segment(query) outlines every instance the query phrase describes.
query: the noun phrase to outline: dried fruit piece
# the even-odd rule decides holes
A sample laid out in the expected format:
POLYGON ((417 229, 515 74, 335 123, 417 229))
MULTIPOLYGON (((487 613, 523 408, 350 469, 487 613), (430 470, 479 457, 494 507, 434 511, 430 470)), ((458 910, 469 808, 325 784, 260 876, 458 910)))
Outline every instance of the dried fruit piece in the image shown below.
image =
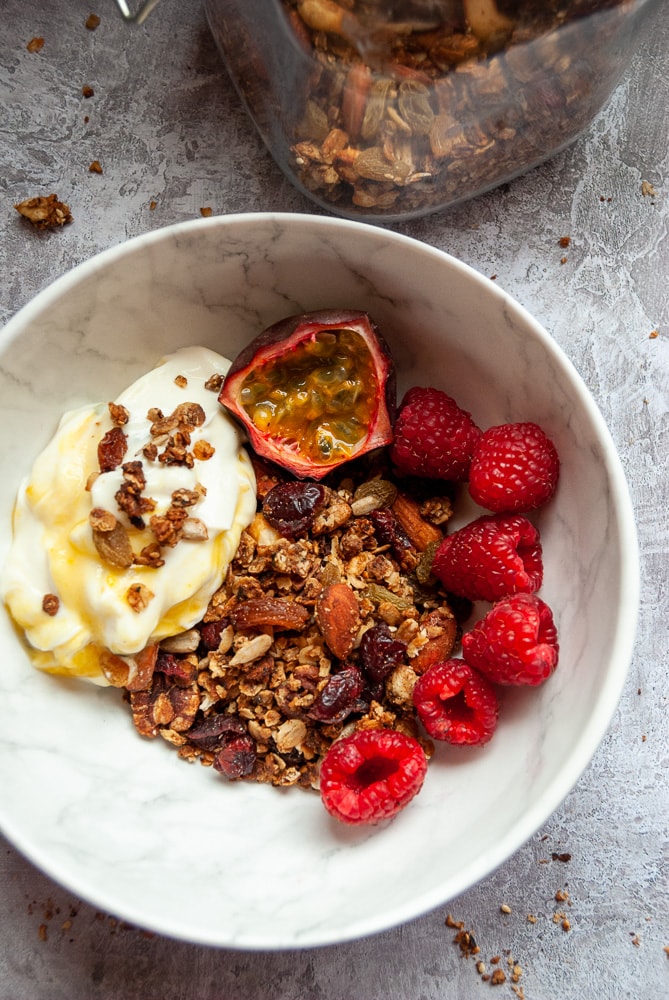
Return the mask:
POLYGON ((323 803, 329 813, 345 824, 373 824, 393 817, 410 802, 421 789, 427 770, 427 761, 421 744, 414 738, 390 729, 369 729, 355 732, 333 744, 323 760, 320 776, 320 790, 323 803))
POLYGON ((452 398, 440 390, 433 388, 414 387, 405 394, 400 407, 394 430, 395 436, 391 451, 392 461, 400 472, 406 475, 422 476, 435 479, 463 481, 467 478, 473 450, 481 433, 468 412, 460 408, 452 398))
POLYGON ((482 516, 444 539, 434 556, 432 571, 441 581, 447 591, 473 601, 482 600, 495 601, 514 593, 533 593, 541 585, 543 574, 542 553, 538 529, 525 516, 496 514, 482 516))
POLYGON ((489 741, 496 729, 498 714, 498 703, 494 688, 487 679, 462 659, 453 658, 432 667, 418 679, 413 691, 413 700, 420 719, 429 735, 435 739, 455 744, 481 745, 489 741))
POLYGON ((255 451, 301 477, 319 479, 344 462, 391 442, 395 399, 395 372, 389 349, 376 326, 366 313, 329 310, 285 318, 260 334, 238 355, 228 372, 219 398, 221 403, 244 424, 255 451))
POLYGON ((98 449, 97 449, 100 472, 104 473, 116 469, 122 462, 125 456, 127 449, 127 438, 120 426, 113 426, 102 438, 98 444, 98 449))
POLYGON ((372 686, 372 693, 376 697, 384 681, 390 672, 404 661, 406 654, 406 644, 394 638, 387 623, 371 626, 363 635, 360 644, 360 656, 364 671, 372 686))
POLYGON ((290 481, 273 486, 264 497, 262 504, 262 511, 267 521, 283 535, 290 538, 294 538, 307 532, 313 523, 315 516, 323 507, 326 497, 326 489, 318 483, 290 481))
POLYGON ((308 715, 314 720, 334 724, 342 723, 352 712, 364 710, 365 706, 361 703, 360 698, 364 688, 364 679, 360 670, 355 665, 349 664, 341 670, 331 676, 315 700, 308 715))
POLYGON ((333 583, 323 589, 318 598, 315 609, 316 619, 324 639, 332 653, 339 659, 345 659, 352 649, 360 626, 360 615, 358 601, 352 588, 347 583, 333 583))
POLYGON ((483 433, 474 450, 469 477, 469 493, 480 506, 495 512, 526 512, 536 509, 548 501, 555 491, 559 476, 559 457, 554 445, 537 423, 526 422, 500 425, 489 428, 483 433))
POLYGON ((132 565, 133 561, 133 552, 127 530, 115 517, 112 513, 101 508, 94 508, 89 515, 89 521, 91 525, 93 542, 100 557, 103 561, 114 567, 124 569, 132 565))
POLYGON ((462 641, 463 657, 467 663, 477 668, 492 681, 504 685, 538 685, 547 679, 557 667, 559 649, 553 615, 547 604, 535 595, 517 594, 496 603, 486 616, 464 635, 462 641))

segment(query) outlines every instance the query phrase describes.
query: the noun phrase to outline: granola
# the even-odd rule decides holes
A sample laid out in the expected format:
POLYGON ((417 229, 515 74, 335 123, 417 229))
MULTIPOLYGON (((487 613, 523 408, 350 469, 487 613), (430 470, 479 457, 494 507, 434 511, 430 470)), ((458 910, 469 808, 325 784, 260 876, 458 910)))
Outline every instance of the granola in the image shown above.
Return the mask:
MULTIPOLYGON (((421 739, 427 754, 433 748, 419 734, 412 698, 414 683, 435 659, 450 655, 458 634, 458 623, 444 591, 429 574, 420 583, 414 571, 421 555, 406 538, 394 510, 403 511, 409 501, 416 522, 420 503, 369 466, 363 466, 355 480, 349 476, 323 488, 324 497, 317 513, 290 538, 272 526, 265 513, 272 506, 260 485, 257 516, 242 534, 238 550, 201 623, 188 632, 161 642, 149 685, 127 694, 135 727, 144 737, 161 737, 176 747, 180 757, 212 766, 225 775, 280 786, 318 787, 319 763, 334 740, 351 729, 392 728, 421 739), (390 637, 396 657, 386 674, 373 681, 362 671, 363 636, 369 643, 390 637), (394 500, 375 521, 369 512, 355 513, 355 496, 394 500)), ((449 501, 445 496, 421 497, 425 510, 438 512, 437 522, 423 521, 426 533, 442 532, 449 501)), ((279 472, 278 479, 300 491, 309 484, 288 480, 279 472)), ((268 466, 258 467, 258 481, 262 485, 268 466)))

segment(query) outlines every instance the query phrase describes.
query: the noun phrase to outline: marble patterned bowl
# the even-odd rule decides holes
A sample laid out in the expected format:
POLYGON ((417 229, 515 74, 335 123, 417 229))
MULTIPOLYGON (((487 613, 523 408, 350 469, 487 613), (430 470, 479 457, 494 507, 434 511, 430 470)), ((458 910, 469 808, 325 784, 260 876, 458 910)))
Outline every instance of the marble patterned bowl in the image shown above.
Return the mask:
POLYGON ((561 482, 553 502, 536 516, 544 545, 545 579, 541 594, 555 611, 561 639, 561 663, 555 675, 540 689, 511 691, 504 697, 499 730, 485 749, 438 748, 421 794, 393 822, 377 828, 348 829, 329 819, 316 794, 223 781, 209 769, 184 764, 166 744, 138 737, 116 691, 35 672, 6 614, 1 619, 0 819, 4 833, 30 860, 85 899, 144 928, 195 942, 250 949, 306 947, 352 939, 402 923, 453 898, 502 863, 538 829, 577 781, 609 726, 625 678, 634 635, 638 593, 636 534, 626 485, 609 433, 583 383, 549 335, 496 285, 447 255, 411 239, 358 223, 296 215, 257 214, 203 219, 157 231, 108 250, 63 276, 21 311, 0 334, 0 503, 2 559, 8 547, 12 504, 20 480, 54 431, 61 412, 82 403, 109 399, 169 351, 196 342, 232 356, 258 331, 285 315, 323 307, 348 307, 369 310, 389 340, 399 369, 400 392, 411 384, 434 384, 449 392, 484 426, 511 420, 535 420, 553 437, 562 458, 561 482))

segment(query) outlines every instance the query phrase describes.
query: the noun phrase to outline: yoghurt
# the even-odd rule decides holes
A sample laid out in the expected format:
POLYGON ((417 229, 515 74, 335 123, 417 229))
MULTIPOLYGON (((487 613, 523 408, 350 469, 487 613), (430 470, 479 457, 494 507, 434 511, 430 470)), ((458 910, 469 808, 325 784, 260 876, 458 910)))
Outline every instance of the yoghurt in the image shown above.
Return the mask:
POLYGON ((1 585, 2 596, 15 622, 24 630, 36 668, 107 682, 101 661, 107 652, 128 658, 164 638, 189 629, 201 619, 238 546, 242 530, 251 522, 256 510, 255 478, 238 429, 218 402, 218 390, 231 362, 206 348, 190 346, 167 357, 119 396, 115 403, 86 406, 64 415, 54 436, 19 489, 13 516, 13 540, 1 585), (112 524, 123 553, 105 553, 110 535, 100 531, 112 524), (120 458, 104 461, 105 442, 113 441, 123 449, 120 458))

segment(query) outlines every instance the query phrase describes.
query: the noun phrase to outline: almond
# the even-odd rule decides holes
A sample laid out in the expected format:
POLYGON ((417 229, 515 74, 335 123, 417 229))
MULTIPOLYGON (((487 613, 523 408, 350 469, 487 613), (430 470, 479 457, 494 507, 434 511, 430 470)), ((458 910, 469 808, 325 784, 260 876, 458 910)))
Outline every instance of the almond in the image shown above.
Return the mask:
POLYGON ((319 596, 315 608, 316 619, 324 639, 331 652, 339 659, 345 659, 353 648, 358 632, 360 624, 359 606, 355 593, 349 585, 344 583, 334 583, 324 588, 319 596))
POLYGON ((440 543, 443 538, 442 532, 434 525, 424 519, 421 514, 419 503, 404 494, 398 493, 391 507, 392 511, 414 547, 421 553, 432 543, 440 543))
POLYGON ((449 608, 443 606, 430 612, 420 624, 420 632, 425 632, 427 636, 427 641, 411 661, 411 668, 418 674, 423 674, 433 665, 447 660, 450 656, 454 647, 457 633, 457 621, 449 608))

